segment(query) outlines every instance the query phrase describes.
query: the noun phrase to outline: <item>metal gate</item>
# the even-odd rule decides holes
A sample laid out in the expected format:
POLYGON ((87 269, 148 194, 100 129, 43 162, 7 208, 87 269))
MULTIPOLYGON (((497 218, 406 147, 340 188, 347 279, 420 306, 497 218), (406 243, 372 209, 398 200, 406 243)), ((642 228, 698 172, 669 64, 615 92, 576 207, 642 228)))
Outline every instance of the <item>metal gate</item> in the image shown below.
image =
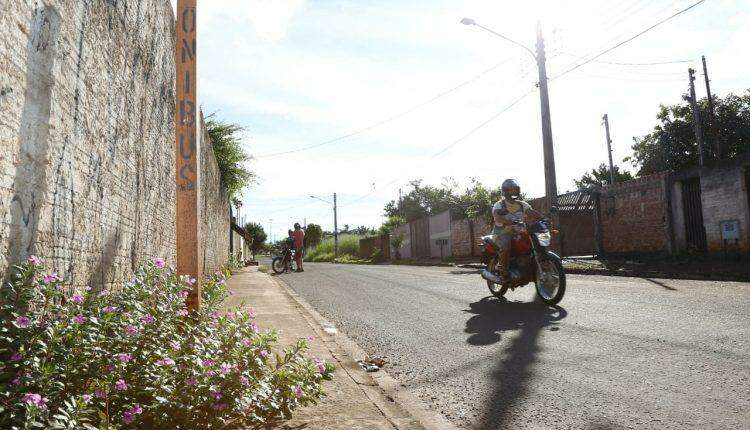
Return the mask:
POLYGON ((425 259, 430 258, 430 245, 429 222, 429 218, 423 218, 412 221, 410 230, 411 238, 411 247, 412 257, 418 259, 425 259))
POLYGON ((702 213, 701 193, 700 178, 691 178, 682 182, 682 200, 686 232, 686 239, 688 250, 702 252, 706 252, 706 236, 702 213))
MULTIPOLYGON (((557 196, 557 206, 559 210, 559 223, 557 227, 559 234, 556 247, 561 256, 576 256, 593 255, 598 253, 596 226, 597 220, 596 215, 598 200, 598 194, 585 190, 580 190, 557 196)), ((547 213, 549 209, 544 197, 528 201, 533 207, 543 213, 547 213)))

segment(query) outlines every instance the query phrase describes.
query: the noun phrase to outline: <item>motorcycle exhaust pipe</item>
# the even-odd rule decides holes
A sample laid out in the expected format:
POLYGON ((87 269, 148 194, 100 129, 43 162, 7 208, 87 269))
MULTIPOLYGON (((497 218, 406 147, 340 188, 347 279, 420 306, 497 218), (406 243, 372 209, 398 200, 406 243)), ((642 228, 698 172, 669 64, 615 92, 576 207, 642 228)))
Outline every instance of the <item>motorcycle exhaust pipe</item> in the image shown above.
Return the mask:
POLYGON ((481 273, 482 278, 483 278, 488 281, 498 284, 502 284, 502 279, 497 275, 485 269, 481 273))

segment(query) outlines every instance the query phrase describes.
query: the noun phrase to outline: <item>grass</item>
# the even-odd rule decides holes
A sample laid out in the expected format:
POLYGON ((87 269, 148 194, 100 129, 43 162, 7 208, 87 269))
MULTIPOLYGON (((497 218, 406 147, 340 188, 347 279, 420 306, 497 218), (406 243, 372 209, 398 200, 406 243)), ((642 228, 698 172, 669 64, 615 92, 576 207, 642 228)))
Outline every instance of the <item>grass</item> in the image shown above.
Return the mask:
MULTIPOLYGON (((355 235, 340 235, 338 239, 339 260, 347 259, 348 260, 359 260, 359 241, 365 236, 355 235)), ((333 238, 327 238, 314 248, 308 251, 305 260, 313 262, 333 262, 334 258, 334 242, 333 238)))
POLYGON ((259 265, 257 270, 263 273, 268 273, 270 269, 270 267, 266 265, 259 265))

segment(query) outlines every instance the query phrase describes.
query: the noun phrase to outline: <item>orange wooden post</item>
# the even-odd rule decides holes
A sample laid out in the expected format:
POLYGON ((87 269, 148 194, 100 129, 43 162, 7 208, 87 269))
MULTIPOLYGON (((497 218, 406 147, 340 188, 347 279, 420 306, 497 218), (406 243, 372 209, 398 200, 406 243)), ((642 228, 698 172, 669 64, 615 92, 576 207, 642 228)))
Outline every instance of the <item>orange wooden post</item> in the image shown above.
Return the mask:
POLYGON ((196 0, 178 0, 176 15, 177 20, 175 41, 176 69, 176 109, 175 113, 176 133, 176 244, 177 270, 180 275, 185 275, 197 279, 186 301, 191 310, 198 310, 201 304, 200 283, 201 279, 200 248, 200 225, 199 218, 200 202, 199 147, 200 143, 197 132, 198 126, 197 80, 196 65, 197 60, 196 43, 197 27, 196 0))

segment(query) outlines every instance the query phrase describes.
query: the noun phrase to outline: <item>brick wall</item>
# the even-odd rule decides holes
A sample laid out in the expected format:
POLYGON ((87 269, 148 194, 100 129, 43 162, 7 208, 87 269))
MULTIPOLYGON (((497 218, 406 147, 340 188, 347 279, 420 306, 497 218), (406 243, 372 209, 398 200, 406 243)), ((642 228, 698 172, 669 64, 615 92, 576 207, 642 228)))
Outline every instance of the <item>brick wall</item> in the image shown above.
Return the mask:
MULTIPOLYGON (((110 285, 130 277, 139 260, 157 254, 174 263, 174 62, 173 49, 174 16, 168 0, 145 0, 138 2, 91 2, 79 0, 4 1, 0 19, 0 197, 0 276, 14 263, 33 253, 43 256, 69 285, 110 285)), ((203 232, 207 272, 225 259, 228 235, 222 218, 229 218, 218 183, 215 163, 205 144, 201 169, 204 180, 203 232)))
POLYGON ((701 199, 708 251, 714 253, 723 252, 724 246, 720 229, 720 222, 735 220, 739 221, 740 235, 739 248, 741 252, 746 253, 750 252, 750 219, 748 206, 747 187, 744 168, 740 166, 728 166, 728 167, 702 171, 700 176, 701 186, 701 199))
POLYGON ((665 188, 667 173, 660 173, 613 185, 604 187, 601 192, 601 217, 603 249, 605 253, 657 252, 669 252, 669 241, 667 221, 667 205, 665 188))
POLYGON ((363 259, 370 259, 376 250, 380 250, 383 259, 390 259, 390 243, 388 235, 380 235, 378 236, 370 237, 360 240, 360 250, 359 257, 363 259))
POLYGON ((479 217, 472 219, 456 219, 451 221, 451 230, 452 256, 458 258, 471 256, 471 247, 474 246, 474 256, 481 256, 482 248, 478 246, 481 237, 491 233, 491 227, 484 218, 479 217), (473 224, 473 229, 474 235, 472 238, 470 232, 470 223, 473 224))

